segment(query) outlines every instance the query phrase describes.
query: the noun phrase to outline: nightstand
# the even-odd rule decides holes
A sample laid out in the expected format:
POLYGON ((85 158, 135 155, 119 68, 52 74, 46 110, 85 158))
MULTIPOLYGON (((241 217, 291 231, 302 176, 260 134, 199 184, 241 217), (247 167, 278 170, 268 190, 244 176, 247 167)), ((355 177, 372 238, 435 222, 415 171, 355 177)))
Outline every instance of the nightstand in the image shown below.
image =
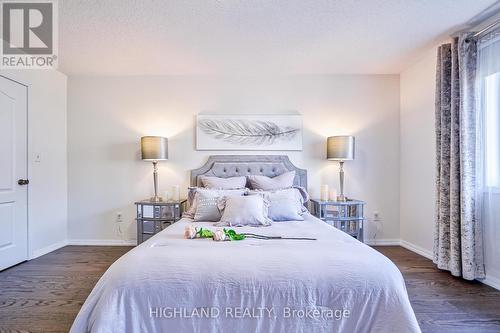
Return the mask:
POLYGON ((145 241, 154 235, 180 219, 183 211, 186 200, 175 201, 155 202, 148 200, 144 200, 135 203, 137 216, 136 220, 137 224, 137 245, 145 241))
POLYGON ((363 236, 364 208, 365 202, 353 199, 349 199, 345 202, 337 201, 323 201, 315 199, 311 199, 310 202, 311 213, 328 224, 333 226, 343 231, 359 240, 359 241, 363 242, 363 236))

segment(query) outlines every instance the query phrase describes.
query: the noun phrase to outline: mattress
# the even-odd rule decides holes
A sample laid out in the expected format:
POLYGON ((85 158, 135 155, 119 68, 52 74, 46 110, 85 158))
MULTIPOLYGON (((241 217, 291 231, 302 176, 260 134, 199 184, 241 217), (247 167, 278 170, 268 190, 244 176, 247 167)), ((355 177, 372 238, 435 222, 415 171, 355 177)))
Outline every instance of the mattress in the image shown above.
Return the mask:
MULTIPOLYGON (((249 232, 272 236, 317 238, 314 240, 276 240, 246 239, 242 241, 217 242, 207 239, 183 239, 184 227, 192 222, 188 219, 182 219, 124 255, 109 268, 98 282, 81 309, 71 329, 71 333, 99 332, 330 332, 421 332, 410 304, 402 275, 390 260, 375 250, 307 213, 304 221, 288 222, 275 222, 272 226, 259 228, 246 227, 234 228, 239 232, 249 232)), ((196 226, 214 229, 213 223, 195 222, 196 226)))

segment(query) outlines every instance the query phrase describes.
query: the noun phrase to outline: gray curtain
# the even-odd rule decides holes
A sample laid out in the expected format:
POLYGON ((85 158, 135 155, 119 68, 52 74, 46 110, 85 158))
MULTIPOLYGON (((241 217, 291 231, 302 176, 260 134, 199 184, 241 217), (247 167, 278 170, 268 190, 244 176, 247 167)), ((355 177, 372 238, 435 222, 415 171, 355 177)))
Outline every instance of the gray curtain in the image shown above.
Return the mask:
POLYGON ((461 276, 466 279, 484 278, 483 252, 481 227, 476 215, 476 185, 475 181, 476 155, 476 110, 475 89, 477 54, 476 41, 465 34, 453 39, 451 44, 444 44, 438 48, 436 80, 436 155, 437 159, 436 186, 436 222, 434 242, 434 261, 440 269, 449 270, 453 276, 461 276))

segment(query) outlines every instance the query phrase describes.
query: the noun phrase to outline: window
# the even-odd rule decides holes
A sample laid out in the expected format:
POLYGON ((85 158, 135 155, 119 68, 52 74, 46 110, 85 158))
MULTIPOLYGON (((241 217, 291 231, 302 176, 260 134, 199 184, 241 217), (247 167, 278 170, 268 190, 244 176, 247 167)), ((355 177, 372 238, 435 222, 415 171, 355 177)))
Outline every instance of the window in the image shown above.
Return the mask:
POLYGON ((479 96, 478 103, 478 123, 477 123, 479 134, 477 145, 478 169, 479 174, 477 174, 479 184, 485 193, 495 192, 500 194, 500 28, 486 35, 478 41, 478 58, 477 79, 479 96))
POLYGON ((500 72, 496 72, 496 73, 486 76, 484 84, 484 100, 485 124, 485 175, 487 187, 500 187, 500 72))
POLYGON ((476 200, 476 217, 482 224, 483 231, 485 267, 489 274, 500 272, 500 28, 484 36, 478 43, 478 58, 477 79, 478 97, 476 101, 478 108, 477 128, 476 165, 476 182, 478 186, 476 200))

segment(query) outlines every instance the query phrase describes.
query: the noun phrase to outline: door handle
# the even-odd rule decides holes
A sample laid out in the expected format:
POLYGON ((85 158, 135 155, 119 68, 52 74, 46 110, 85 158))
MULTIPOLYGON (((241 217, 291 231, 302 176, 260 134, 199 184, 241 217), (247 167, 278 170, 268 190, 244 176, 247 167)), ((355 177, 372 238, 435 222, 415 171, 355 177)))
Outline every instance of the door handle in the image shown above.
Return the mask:
POLYGON ((19 179, 18 181, 18 185, 27 185, 29 184, 29 180, 27 179, 19 179))

